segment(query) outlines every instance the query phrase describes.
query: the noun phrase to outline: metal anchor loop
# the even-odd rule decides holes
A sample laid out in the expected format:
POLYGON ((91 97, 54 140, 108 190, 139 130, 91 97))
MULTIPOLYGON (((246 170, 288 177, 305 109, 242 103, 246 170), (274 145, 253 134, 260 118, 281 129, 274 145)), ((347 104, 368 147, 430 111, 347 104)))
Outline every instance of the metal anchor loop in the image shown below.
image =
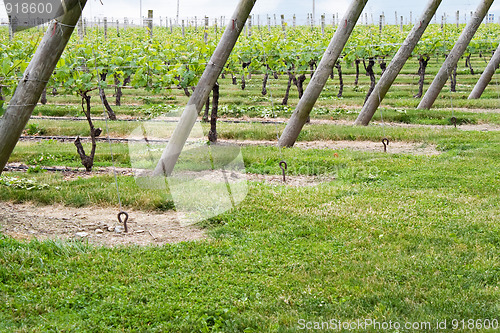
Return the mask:
POLYGON ((383 137, 382 142, 384 146, 384 152, 387 152, 387 146, 388 146, 390 142, 388 138, 384 138, 383 137))
POLYGON ((126 212, 123 211, 118 214, 118 221, 122 224, 124 225, 124 230, 126 234, 128 231, 127 223, 129 218, 129 216, 127 212, 126 212), (124 220, 123 218, 124 216, 124 220))
POLYGON ((285 161, 281 161, 279 164, 280 168, 282 169, 283 181, 285 184, 286 180, 286 171, 288 167, 287 163, 285 161))
POLYGON ((457 118, 456 117, 452 117, 451 120, 451 121, 455 128, 457 128, 457 118))

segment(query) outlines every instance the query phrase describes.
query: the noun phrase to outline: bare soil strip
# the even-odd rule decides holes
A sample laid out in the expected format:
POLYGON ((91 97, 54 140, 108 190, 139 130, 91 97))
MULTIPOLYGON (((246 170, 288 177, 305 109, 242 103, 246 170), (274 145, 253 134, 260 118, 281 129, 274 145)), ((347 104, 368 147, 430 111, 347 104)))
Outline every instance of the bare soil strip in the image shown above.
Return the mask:
POLYGON ((117 218, 117 208, 82 207, 83 208, 66 207, 61 205, 45 206, 37 206, 33 204, 16 204, 2 202, 0 206, 0 229, 3 234, 19 240, 29 240, 33 239, 44 240, 50 239, 82 241, 87 241, 92 244, 101 246, 112 247, 126 245, 137 245, 141 246, 158 245, 205 239, 206 235, 203 231, 193 226, 181 226, 177 221, 175 212, 157 213, 151 212, 129 211, 128 233, 123 232, 117 218))
MULTIPOLYGON (((219 118, 217 122, 226 123, 250 123, 263 124, 286 124, 289 120, 286 118, 259 118, 244 117, 240 118, 219 118)), ((492 124, 469 124, 457 126, 457 129, 467 131, 500 131, 500 126, 492 124)), ((437 128, 442 129, 453 128, 453 125, 436 125, 414 124, 388 122, 383 125, 390 127, 417 128, 437 128)), ((149 120, 144 120, 135 118, 128 116, 120 116, 117 121, 140 122, 138 121, 153 122, 161 122, 176 123, 181 119, 178 117, 160 117, 149 120)), ((331 125, 352 126, 354 121, 346 120, 312 119, 310 125, 331 125)), ((80 117, 39 117, 33 116, 31 120, 55 120, 78 121, 87 121, 86 118, 80 117)), ((500 109, 479 109, 475 110, 467 109, 457 109, 454 111, 459 111, 475 113, 500 113, 500 109)), ((94 118, 93 121, 104 121, 107 119, 101 118, 94 118)), ((382 123, 373 120, 372 125, 382 125, 382 123)), ((451 111, 451 109, 442 109, 445 110, 451 111)))

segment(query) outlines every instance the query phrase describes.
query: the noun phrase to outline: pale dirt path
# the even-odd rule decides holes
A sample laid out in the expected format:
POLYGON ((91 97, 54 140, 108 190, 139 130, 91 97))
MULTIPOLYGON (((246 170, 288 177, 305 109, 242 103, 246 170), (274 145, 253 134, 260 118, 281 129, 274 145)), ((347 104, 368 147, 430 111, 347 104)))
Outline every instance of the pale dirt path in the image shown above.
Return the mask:
MULTIPOLYGON (((183 227, 179 223, 175 212, 156 213, 152 212, 130 211, 129 233, 117 233, 113 231, 107 231, 119 225, 117 218, 118 208, 93 207, 73 208, 60 205, 46 206, 38 206, 31 204, 0 203, 0 229, 3 234, 21 240, 27 240, 35 238, 40 240, 53 239, 88 241, 92 244, 110 247, 125 245, 136 245, 143 246, 164 244, 205 239, 206 235, 203 231, 193 226, 183 227), (86 234, 82 237, 76 235, 81 232, 86 234), (96 232, 97 228, 104 232, 96 232)), ((310 142, 298 142, 295 146, 299 149, 331 149, 333 154, 341 155, 343 150, 352 150, 374 152, 383 152, 383 146, 381 142, 361 141, 314 141, 310 142)), ((440 154, 433 145, 427 145, 419 143, 397 142, 391 142, 388 149, 388 153, 398 153, 430 156, 440 154)), ((287 176, 286 186, 297 187, 314 186, 336 180, 332 177, 320 176, 287 176)), ((88 173, 82 169, 71 171, 61 171, 65 180, 70 180, 78 178, 88 178, 96 175, 113 173, 113 168, 98 168, 94 172, 88 173)), ((283 186, 282 175, 266 175, 246 174, 248 181, 262 182, 272 186, 283 186)), ((262 145, 271 146, 276 145, 276 141, 248 141, 220 140, 221 145, 262 145)), ((127 168, 117 168, 117 172, 122 175, 133 175, 132 170, 127 168)), ((9 164, 13 167, 27 167, 20 164, 9 164)))
MULTIPOLYGON (((349 150, 371 152, 384 152, 384 147, 381 142, 365 141, 299 141, 293 146, 300 149, 329 149, 334 151, 341 150, 349 150)), ((427 155, 438 155, 442 153, 436 149, 435 145, 411 142, 394 141, 389 144, 387 153, 400 154, 427 155)), ((241 140, 217 140, 221 144, 247 146, 277 146, 277 141, 241 140)))
POLYGON ((43 206, 38 206, 30 203, 26 204, 17 204, 0 202, 0 229, 3 234, 19 240, 26 240, 35 239, 42 240, 53 239, 87 241, 92 244, 109 247, 124 245, 136 245, 143 246, 201 240, 206 238, 204 231, 192 226, 183 227, 177 222, 175 212, 160 213, 133 211, 129 211, 128 233, 118 233, 110 230, 120 225, 117 218, 118 210, 114 208, 82 207, 83 208, 66 207, 61 205, 43 206), (76 235, 81 232, 88 234, 82 237, 76 235), (100 233, 97 229, 104 231, 100 233))

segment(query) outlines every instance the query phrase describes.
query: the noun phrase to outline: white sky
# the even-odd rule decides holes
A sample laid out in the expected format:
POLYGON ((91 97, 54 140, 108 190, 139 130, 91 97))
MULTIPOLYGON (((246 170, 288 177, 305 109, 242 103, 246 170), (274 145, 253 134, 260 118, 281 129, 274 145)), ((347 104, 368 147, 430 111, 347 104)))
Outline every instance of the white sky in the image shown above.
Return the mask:
MULTIPOLYGON (((130 20, 139 21, 141 5, 142 1, 142 15, 147 16, 147 9, 154 9, 155 19, 168 17, 175 18, 177 9, 177 0, 154 1, 150 0, 102 0, 102 5, 100 0, 88 0, 84 13, 86 18, 99 17, 107 17, 122 20, 127 16, 130 20)), ((295 14, 299 23, 304 23, 308 13, 312 13, 313 0, 257 0, 252 14, 261 14, 261 22, 265 23, 265 14, 284 14, 288 20, 295 14)), ((179 0, 180 18, 188 18, 209 16, 213 18, 222 16, 230 17, 236 6, 238 0, 179 0)), ((427 0, 416 1, 386 0, 369 0, 365 10, 369 15, 373 14, 375 20, 384 10, 388 24, 394 22, 395 12, 408 19, 412 11, 414 20, 418 17, 425 7, 427 0)), ((441 17, 446 12, 450 18, 448 22, 454 23, 456 10, 460 11, 461 21, 465 20, 465 15, 470 16, 470 12, 475 10, 481 0, 443 0, 437 16, 441 17)), ((331 22, 332 14, 338 13, 342 15, 348 7, 350 0, 315 0, 316 15, 317 21, 322 13, 327 14, 327 23, 331 22)), ((490 13, 494 13, 497 21, 500 16, 500 1, 492 6, 490 13)), ((0 0, 0 19, 7 19, 3 0, 0 0)))

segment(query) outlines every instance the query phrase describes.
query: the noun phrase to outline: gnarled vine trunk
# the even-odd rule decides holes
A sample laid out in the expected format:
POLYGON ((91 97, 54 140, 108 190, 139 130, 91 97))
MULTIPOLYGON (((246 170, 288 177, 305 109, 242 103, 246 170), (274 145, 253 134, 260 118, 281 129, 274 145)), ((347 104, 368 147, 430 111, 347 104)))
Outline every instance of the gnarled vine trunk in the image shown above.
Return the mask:
MULTIPOLYGON (((104 106, 105 106, 106 111, 110 120, 115 120, 117 119, 115 114, 112 109, 107 99, 107 97, 105 93, 104 88, 100 87, 99 88, 99 93, 104 106)), ((101 82, 105 82, 107 77, 107 73, 105 72, 101 73, 100 74, 101 82)))
POLYGON ((387 65, 385 61, 385 59, 383 56, 380 61, 380 66, 382 73, 381 72, 382 76, 387 68, 387 65))
POLYGON ((293 82, 296 81, 295 75, 292 73, 290 69, 288 71, 288 82, 287 87, 284 98, 282 102, 282 105, 288 105, 289 95, 291 88, 293 82))
POLYGON ((356 59, 355 62, 356 73, 354 85, 357 86, 359 83, 360 70, 360 66, 361 60, 360 59, 356 59))
POLYGON ((457 65, 455 65, 455 66, 450 74, 450 78, 451 92, 456 92, 457 78, 457 65))
POLYGON ((246 86, 246 83, 245 74, 242 74, 241 77, 241 89, 244 90, 245 90, 246 86))
POLYGON ((365 104, 368 99, 373 91, 375 87, 376 81, 375 74, 373 68, 375 64, 375 62, 373 58, 370 58, 368 62, 368 67, 364 61, 364 66, 366 71, 366 75, 370 77, 370 83, 371 81, 370 87, 368 91, 367 95, 365 99, 365 104))
MULTIPOLYGON (((46 105, 47 103, 47 93, 46 86, 42 92, 41 96, 40 101, 42 105, 46 105)), ((0 94, 1 96, 1 92, 0 94)))
MULTIPOLYGON (((115 74, 114 76, 115 88, 115 97, 116 97, 115 101, 115 105, 117 106, 121 106, 121 99, 123 95, 122 85, 121 87, 120 85, 120 76, 119 74, 115 74)), ((129 75, 124 79, 123 84, 123 86, 127 86, 131 81, 131 76, 129 75)))
POLYGON ((336 70, 337 68, 339 79, 339 91, 337 95, 338 98, 341 98, 343 95, 344 84, 341 63, 338 61, 335 65, 336 70))
POLYGON ((262 88, 262 94, 263 96, 267 95, 267 84, 269 76, 270 75, 266 72, 264 75, 263 83, 262 88))
POLYGON ((305 74, 301 74, 297 79, 295 84, 296 84, 298 92, 299 98, 300 99, 301 99, 304 93, 304 90, 303 85, 306 79, 306 75, 305 74))
POLYGON ((209 141, 212 143, 216 143, 218 135, 217 134, 217 120, 218 114, 219 96, 219 84, 216 82, 212 90, 213 97, 212 100, 212 109, 210 123, 211 127, 208 136, 209 141))
POLYGON ((87 173, 91 171, 94 163, 95 154, 97 145, 96 142, 97 133, 101 131, 100 129, 95 129, 91 117, 91 96, 88 95, 88 92, 81 92, 80 95, 82 99, 82 108, 85 115, 89 124, 90 129, 90 133, 92 144, 90 155, 86 155, 85 151, 81 142, 80 137, 77 137, 74 143, 76 147, 81 160, 82 164, 86 169, 87 173))
POLYGON ((472 54, 468 54, 466 57, 465 67, 469 68, 470 70, 471 75, 475 75, 475 72, 472 66, 471 59, 472 54))
POLYGON ((419 68, 418 72, 419 78, 419 89, 418 93, 413 97, 415 98, 421 98, 423 94, 423 86, 424 88, 426 70, 430 57, 425 55, 421 55, 419 58, 419 68))
POLYGON ((204 114, 202 118, 202 122, 207 123, 208 123, 209 119, 208 120, 210 108, 210 95, 209 95, 206 102, 205 107, 205 109, 204 114))

